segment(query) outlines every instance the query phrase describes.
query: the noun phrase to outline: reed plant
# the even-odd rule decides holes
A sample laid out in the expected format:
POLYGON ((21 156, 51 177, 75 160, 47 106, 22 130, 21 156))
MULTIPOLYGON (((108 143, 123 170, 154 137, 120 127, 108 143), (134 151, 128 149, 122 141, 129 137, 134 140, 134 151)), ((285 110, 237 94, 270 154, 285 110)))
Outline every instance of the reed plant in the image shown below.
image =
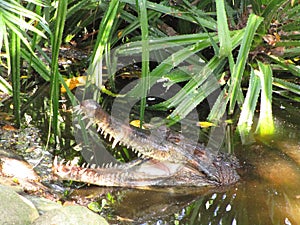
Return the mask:
POLYGON ((268 135, 274 132, 272 113, 272 97, 276 95, 299 102, 300 86, 297 82, 300 72, 299 66, 300 38, 299 24, 300 6, 297 1, 276 0, 222 1, 190 1, 186 0, 170 1, 123 0, 101 1, 68 1, 64 0, 54 1, 43 1, 39 0, 21 1, 9 0, 0 2, 0 34, 1 66, 7 69, 0 75, 0 90, 13 96, 16 121, 19 123, 20 99, 20 76, 27 72, 22 69, 25 61, 30 67, 28 77, 32 76, 32 71, 51 84, 52 114, 52 132, 58 133, 59 85, 63 84, 74 105, 76 99, 65 83, 64 78, 58 69, 58 54, 61 43, 67 43, 77 36, 92 29, 97 32, 97 37, 88 44, 94 48, 90 58, 88 72, 89 78, 98 86, 102 86, 102 61, 112 48, 118 56, 125 56, 133 52, 142 54, 142 77, 144 81, 128 92, 127 96, 138 96, 141 100, 141 120, 146 106, 145 97, 152 86, 161 79, 167 79, 171 85, 184 83, 181 90, 165 101, 154 106, 158 110, 173 109, 167 118, 175 122, 184 118, 198 105, 214 93, 217 89, 221 90, 212 105, 207 120, 215 124, 222 123, 224 113, 231 116, 240 109, 237 122, 240 133, 245 136, 251 131, 255 112, 259 107, 260 114, 256 132, 261 135, 268 135), (160 60, 155 68, 149 68, 149 53, 165 47, 180 46, 180 48, 174 48, 170 55, 160 60), (198 72, 188 74, 186 64, 193 65, 194 55, 206 65, 198 72), (43 47, 50 47, 53 54, 51 58, 43 52, 43 47), (220 81, 221 86, 214 84, 213 80, 220 81))

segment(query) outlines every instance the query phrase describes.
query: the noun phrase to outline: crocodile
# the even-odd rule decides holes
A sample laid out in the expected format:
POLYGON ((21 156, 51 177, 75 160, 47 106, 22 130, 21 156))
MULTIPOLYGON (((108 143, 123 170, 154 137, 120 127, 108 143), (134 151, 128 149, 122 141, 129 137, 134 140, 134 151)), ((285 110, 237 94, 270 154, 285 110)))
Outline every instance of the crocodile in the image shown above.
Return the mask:
POLYGON ((101 186, 118 187, 177 186, 194 186, 198 187, 211 186, 223 186, 236 183, 240 178, 237 172, 239 165, 238 161, 235 156, 219 151, 215 151, 200 144, 195 145, 182 135, 174 135, 170 134, 165 137, 163 141, 154 135, 150 135, 123 122, 105 112, 99 104, 93 100, 85 100, 80 103, 77 110, 90 120, 89 122, 97 125, 98 129, 105 138, 109 137, 113 147, 118 144, 126 146, 130 148, 139 155, 139 159, 119 165, 105 166, 81 166, 75 165, 70 162, 58 162, 56 157, 53 164, 53 174, 58 178, 64 180, 72 180, 101 186))

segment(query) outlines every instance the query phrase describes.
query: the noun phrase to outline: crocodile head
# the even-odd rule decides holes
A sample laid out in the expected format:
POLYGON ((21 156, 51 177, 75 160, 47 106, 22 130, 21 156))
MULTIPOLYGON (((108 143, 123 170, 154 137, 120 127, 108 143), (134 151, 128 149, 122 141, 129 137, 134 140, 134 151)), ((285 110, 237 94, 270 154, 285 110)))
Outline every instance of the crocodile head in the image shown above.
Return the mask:
POLYGON ((99 130, 104 137, 109 136, 109 140, 113 139, 113 147, 118 144, 130 147, 133 151, 137 152, 141 159, 121 165, 115 166, 89 167, 81 167, 67 163, 67 164, 55 162, 53 168, 54 174, 61 179, 72 180, 94 184, 102 186, 121 186, 125 187, 148 186, 215 186, 233 184, 239 180, 239 176, 236 171, 238 164, 237 159, 233 156, 204 147, 200 144, 194 145, 187 139, 180 136, 179 141, 169 136, 163 141, 159 138, 155 138, 155 135, 148 135, 109 115, 93 100, 85 100, 80 105, 79 111, 89 118, 91 123, 97 124, 99 130))

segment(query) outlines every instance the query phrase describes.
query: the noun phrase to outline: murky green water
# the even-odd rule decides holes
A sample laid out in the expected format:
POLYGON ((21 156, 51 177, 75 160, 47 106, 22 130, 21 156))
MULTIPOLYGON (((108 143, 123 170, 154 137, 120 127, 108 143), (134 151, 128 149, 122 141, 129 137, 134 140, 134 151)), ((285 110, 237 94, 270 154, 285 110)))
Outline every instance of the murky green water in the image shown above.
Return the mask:
MULTIPOLYGON (((113 202, 102 212, 112 224, 221 224, 225 225, 234 224, 248 225, 259 224, 300 224, 300 145, 299 120, 296 116, 298 108, 285 107, 279 104, 275 109, 277 133, 272 139, 256 139, 255 143, 247 145, 236 144, 234 150, 242 166, 239 172, 242 178, 240 182, 232 186, 218 189, 184 188, 180 189, 172 188, 153 189, 149 190, 121 189, 108 190, 112 195, 113 202)), ((96 188, 87 192, 95 194, 102 193, 99 202, 105 198, 104 189, 96 188)))
MULTIPOLYGON (((100 213, 108 219, 111 224, 221 224, 225 225, 234 224, 248 225, 257 224, 300 224, 300 135, 299 128, 300 124, 299 109, 290 103, 277 101, 274 107, 277 130, 276 136, 269 140, 257 139, 255 143, 244 145, 236 143, 234 150, 242 166, 239 172, 242 178, 240 182, 230 187, 215 189, 186 188, 182 189, 167 188, 146 190, 126 189, 108 189, 87 187, 87 190, 78 191, 79 195, 73 194, 73 198, 84 204, 89 204, 88 196, 92 195, 93 202, 96 198, 101 203, 105 198, 108 203, 107 193, 111 193, 111 201, 100 213)), ((69 131, 63 135, 65 140, 61 142, 66 144, 62 149, 70 148, 76 144, 69 137, 69 131)), ((44 114, 40 113, 33 115, 43 120, 37 123, 43 126, 47 117, 46 109, 44 114)), ((35 108, 33 112, 41 112, 35 108)))
MULTIPOLYGON (((113 214, 119 218, 118 222, 114 221, 118 225, 122 220, 124 224, 130 224, 134 222, 137 224, 145 224, 147 220, 151 224, 246 224, 299 224, 300 220, 300 176, 299 165, 291 159, 291 157, 284 153, 275 149, 268 148, 255 144, 248 148, 243 149, 246 167, 243 170, 241 182, 224 190, 181 189, 181 194, 176 194, 176 190, 159 190, 155 191, 135 190, 126 190, 120 191, 115 195, 116 201, 112 206, 113 214)), ((299 145, 293 148, 299 152, 299 145)), ((290 142, 288 145, 292 146, 290 142)))

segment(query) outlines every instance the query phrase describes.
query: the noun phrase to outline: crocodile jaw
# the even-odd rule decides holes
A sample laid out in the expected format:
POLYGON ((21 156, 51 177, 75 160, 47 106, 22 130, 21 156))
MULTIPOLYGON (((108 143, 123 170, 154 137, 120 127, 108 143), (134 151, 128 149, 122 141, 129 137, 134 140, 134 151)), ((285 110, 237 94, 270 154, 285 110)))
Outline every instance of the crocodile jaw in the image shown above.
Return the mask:
POLYGON ((113 187, 136 187, 159 186, 196 186, 200 187, 207 186, 218 186, 218 183, 208 180, 205 175, 186 165, 178 164, 167 162, 161 162, 154 160, 139 160, 120 165, 107 167, 105 166, 96 168, 86 167, 82 167, 75 165, 73 165, 69 162, 65 164, 62 162, 58 163, 56 156, 52 169, 56 178, 63 180, 70 180, 87 183, 100 186, 113 187))
POLYGON ((173 142, 167 139, 163 142, 141 132, 108 115, 94 100, 84 100, 79 107, 79 111, 83 112, 90 120, 89 124, 97 124, 99 129, 104 137, 109 136, 109 140, 114 139, 113 146, 119 143, 131 148, 141 156, 146 159, 128 163, 119 167, 100 168, 80 167, 69 163, 65 165, 56 162, 53 167, 54 174, 62 179, 79 181, 104 186, 134 187, 141 186, 214 186, 233 184, 239 180, 239 176, 236 171, 237 166, 237 160, 223 153, 214 151, 199 145, 194 146, 189 140, 184 138, 178 142, 173 142))

